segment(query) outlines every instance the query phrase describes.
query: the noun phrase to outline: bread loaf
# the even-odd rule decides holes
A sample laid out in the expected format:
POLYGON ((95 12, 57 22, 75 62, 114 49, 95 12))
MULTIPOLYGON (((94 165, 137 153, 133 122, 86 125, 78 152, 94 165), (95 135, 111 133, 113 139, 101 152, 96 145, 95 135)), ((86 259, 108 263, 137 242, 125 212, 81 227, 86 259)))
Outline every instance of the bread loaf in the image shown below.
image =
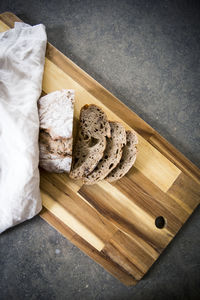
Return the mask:
POLYGON ((61 172, 69 172, 71 167, 72 157, 72 144, 73 140, 72 133, 73 122, 74 100, 74 90, 66 90, 62 90, 53 92, 44 96, 39 99, 38 104, 40 124, 39 142, 40 156, 40 166, 46 170, 52 172, 60 173, 61 172))

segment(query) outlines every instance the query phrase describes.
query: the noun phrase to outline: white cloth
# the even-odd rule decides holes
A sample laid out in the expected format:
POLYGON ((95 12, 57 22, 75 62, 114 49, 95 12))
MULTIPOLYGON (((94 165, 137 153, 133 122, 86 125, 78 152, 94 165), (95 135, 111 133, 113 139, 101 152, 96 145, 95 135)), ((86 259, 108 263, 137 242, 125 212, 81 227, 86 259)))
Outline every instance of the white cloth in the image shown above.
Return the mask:
POLYGON ((16 22, 14 28, 5 32, 0 34, 0 233, 10 227, 33 217, 41 210, 41 201, 39 187, 39 172, 38 168, 39 158, 38 142, 39 124, 37 105, 37 101, 41 93, 47 37, 44 25, 31 26, 26 24, 16 22))

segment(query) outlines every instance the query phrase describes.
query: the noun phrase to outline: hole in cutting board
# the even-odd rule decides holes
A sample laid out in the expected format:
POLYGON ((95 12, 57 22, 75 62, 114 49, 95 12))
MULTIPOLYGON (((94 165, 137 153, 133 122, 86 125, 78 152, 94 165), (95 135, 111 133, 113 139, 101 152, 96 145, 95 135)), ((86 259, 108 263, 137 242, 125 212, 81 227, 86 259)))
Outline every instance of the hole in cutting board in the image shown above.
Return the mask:
POLYGON ((155 226, 160 229, 164 228, 164 227, 166 224, 166 222, 163 216, 158 216, 155 220, 155 226))

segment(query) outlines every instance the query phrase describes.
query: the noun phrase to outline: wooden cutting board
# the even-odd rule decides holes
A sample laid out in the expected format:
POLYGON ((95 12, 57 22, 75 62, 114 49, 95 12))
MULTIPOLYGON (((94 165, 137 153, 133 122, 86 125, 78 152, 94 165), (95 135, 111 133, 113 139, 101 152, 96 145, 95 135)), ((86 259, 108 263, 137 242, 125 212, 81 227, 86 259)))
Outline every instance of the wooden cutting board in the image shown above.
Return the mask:
MULTIPOLYGON (((50 174, 41 170, 41 192, 44 208, 40 216, 78 247, 126 285, 135 285, 149 269, 176 234, 200 202, 200 170, 188 160, 152 128, 108 91, 54 47, 48 43, 46 54, 45 68, 43 80, 43 93, 49 93, 64 88, 75 89, 75 103, 74 134, 76 130, 76 126, 79 115, 80 109, 84 104, 94 103, 102 107, 110 119, 122 122, 127 129, 133 128, 137 132, 139 140, 138 149, 138 155, 135 165, 124 178, 115 183, 102 182, 93 186, 84 186, 81 182, 72 180, 65 174, 50 174)), ((0 14, 0 32, 2 32, 14 26, 14 21, 22 21, 11 13, 0 14)))

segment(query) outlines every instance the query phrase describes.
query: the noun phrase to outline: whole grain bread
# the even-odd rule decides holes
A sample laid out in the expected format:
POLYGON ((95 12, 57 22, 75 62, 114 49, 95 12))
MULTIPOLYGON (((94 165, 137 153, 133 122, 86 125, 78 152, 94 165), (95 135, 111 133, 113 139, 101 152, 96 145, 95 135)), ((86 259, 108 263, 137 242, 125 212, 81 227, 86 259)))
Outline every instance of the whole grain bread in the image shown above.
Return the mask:
POLYGON ((88 105, 84 105, 81 109, 80 114, 80 128, 81 134, 82 136, 90 138, 90 137, 99 138, 99 136, 101 136, 110 137, 111 133, 110 130, 110 126, 107 117, 105 113, 101 108, 96 105, 92 104, 88 105))
POLYGON ((110 126, 106 115, 101 108, 95 105, 85 105, 81 110, 80 115, 79 130, 76 142, 74 148, 73 153, 73 157, 72 168, 69 176, 74 179, 79 179, 87 175, 92 172, 102 157, 106 146, 106 137, 110 137, 111 133, 110 130, 110 126))
POLYGON ((105 178, 111 171, 112 169, 116 167, 120 160, 122 155, 122 150, 124 146, 126 143, 126 134, 125 129, 121 123, 117 122, 109 122, 111 130, 111 137, 107 139, 107 143, 105 151, 103 156, 95 168, 92 173, 83 177, 83 182, 86 184, 94 184, 105 178))
POLYGON ((130 169, 133 165, 136 159, 137 151, 136 145, 138 142, 137 136, 134 131, 127 131, 126 134, 126 145, 124 146, 121 159, 119 163, 108 175, 105 179, 109 182, 112 182, 117 180, 123 177, 130 169))

